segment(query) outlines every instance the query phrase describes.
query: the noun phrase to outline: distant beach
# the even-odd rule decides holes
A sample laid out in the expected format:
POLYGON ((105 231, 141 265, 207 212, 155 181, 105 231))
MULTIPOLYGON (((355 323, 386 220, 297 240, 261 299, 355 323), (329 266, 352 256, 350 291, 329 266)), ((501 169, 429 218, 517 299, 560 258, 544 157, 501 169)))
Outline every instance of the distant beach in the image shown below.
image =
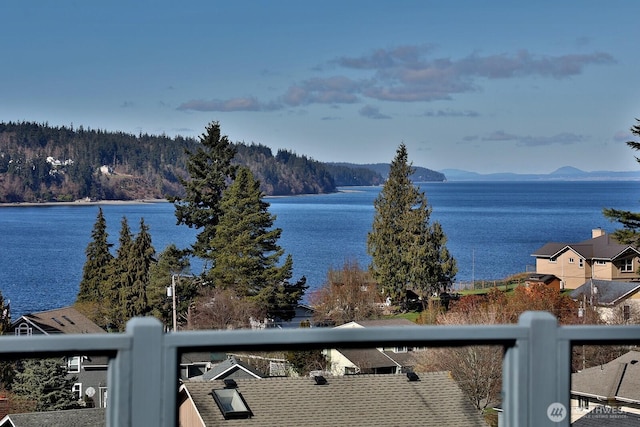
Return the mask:
POLYGON ((5 207, 38 207, 61 206, 81 206, 104 205, 128 205, 137 204, 160 203, 168 203, 167 199, 146 199, 124 200, 89 200, 81 199, 76 201, 64 202, 24 202, 4 203, 0 203, 0 208, 5 207))

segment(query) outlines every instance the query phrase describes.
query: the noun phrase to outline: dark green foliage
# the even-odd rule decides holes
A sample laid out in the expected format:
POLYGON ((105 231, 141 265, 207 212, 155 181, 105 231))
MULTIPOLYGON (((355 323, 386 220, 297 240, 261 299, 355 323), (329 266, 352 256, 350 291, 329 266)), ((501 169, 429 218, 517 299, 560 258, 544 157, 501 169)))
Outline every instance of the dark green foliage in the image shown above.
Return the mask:
POLYGON ((336 188, 333 178, 324 164, 284 150, 279 150, 274 158, 270 148, 261 145, 251 144, 253 145, 236 144, 237 153, 234 159, 234 163, 248 167, 260 183, 261 190, 268 195, 317 194, 334 192, 336 188))
POLYGON ((99 130, 86 130, 82 128, 56 127, 29 122, 9 123, 0 123, 0 174, 7 174, 0 177, 0 202, 23 201, 66 201, 89 197, 99 199, 163 198, 165 194, 179 191, 180 187, 177 177, 185 174, 185 148, 196 146, 196 140, 179 137, 169 138, 165 136, 133 135, 120 132, 107 132, 99 130), (109 175, 100 174, 97 169, 107 164, 115 174, 109 175), (60 163, 47 162, 48 156, 60 163))
POLYGON ((101 208, 99 208, 98 215, 91 234, 91 240, 86 249, 86 261, 83 268, 83 274, 77 299, 77 302, 95 301, 100 301, 103 296, 103 289, 105 284, 112 278, 111 263, 113 256, 110 252, 111 244, 107 242, 108 237, 106 221, 101 208))
MULTIPOLYGON (((201 148, 201 142, 193 138, 141 135, 68 127, 58 127, 28 122, 0 122, 0 202, 71 201, 84 198, 121 200, 175 197, 184 197, 184 189, 180 180, 188 177, 187 164, 188 154, 201 148), (98 170, 106 165, 111 173, 104 174, 98 170), (51 157, 56 161, 48 162, 47 157, 51 157)), ((261 184, 262 191, 267 195, 317 194, 334 192, 336 187, 330 166, 281 149, 275 157, 267 146, 255 144, 232 143, 237 153, 233 162, 250 168, 261 184)), ((380 183, 379 175, 367 169, 356 168, 345 171, 341 168, 344 176, 358 177, 346 183, 341 177, 341 185, 376 185, 380 183)))
POLYGON ((263 202, 259 184, 253 177, 249 169, 243 167, 238 170, 236 179, 223 194, 220 204, 219 222, 215 228, 214 237, 209 241, 210 251, 213 256, 213 266, 205 275, 205 280, 222 289, 232 289, 239 295, 253 298, 261 302, 271 316, 287 320, 293 317, 293 310, 301 298, 306 287, 304 279, 294 284, 289 284, 292 274, 292 259, 289 255, 281 266, 277 264, 285 251, 276 243, 283 230, 272 227, 276 217, 268 212, 269 203, 263 202))
POLYGON ((124 289, 129 289, 132 285, 129 269, 132 262, 133 252, 133 238, 126 216, 121 219, 121 225, 119 241, 119 245, 111 266, 112 274, 111 279, 104 283, 105 291, 103 301, 105 304, 106 317, 105 326, 110 330, 123 330, 126 319, 124 311, 122 307, 121 295, 124 289))
POLYGON ((106 223, 101 208, 92 235, 92 240, 87 247, 87 260, 83 268, 83 281, 75 304, 76 308, 100 326, 109 331, 123 331, 127 320, 135 316, 147 315, 151 310, 147 298, 147 287, 149 283, 151 267, 155 262, 155 250, 152 245, 148 227, 141 217, 139 234, 133 239, 126 216, 122 218, 118 250, 115 258, 110 252, 111 245, 107 241, 106 223))
POLYGON ((336 186, 369 186, 382 184, 384 180, 381 174, 364 166, 340 163, 329 163, 324 166, 333 178, 336 186))
POLYGON ((121 276, 122 280, 119 289, 119 293, 120 301, 119 305, 120 313, 119 319, 114 319, 119 330, 123 331, 127 320, 137 316, 144 316, 150 311, 147 298, 147 286, 149 282, 149 278, 151 266, 154 261, 155 251, 152 245, 151 238, 148 227, 145 223, 143 218, 141 218, 139 232, 133 241, 127 243, 127 250, 122 253, 122 260, 120 257, 116 258, 117 267, 121 272, 121 276))
POLYGON ((67 378, 66 369, 62 364, 61 359, 30 359, 22 362, 14 380, 12 389, 15 394, 35 403, 35 411, 49 411, 71 409, 79 407, 76 397, 72 391, 72 387, 77 378, 67 378))
POLYGON ((175 281, 176 281, 177 308, 178 318, 185 317, 190 304, 196 296, 198 288, 196 280, 191 277, 181 277, 189 274, 190 263, 186 251, 178 249, 175 244, 170 244, 159 254, 158 261, 151 266, 150 275, 150 282, 147 288, 147 293, 148 303, 151 310, 151 315, 159 319, 168 327, 172 324, 172 298, 166 295, 166 288, 171 285, 172 276, 176 275, 175 281))
POLYGON ((237 166, 230 164, 235 154, 235 149, 226 136, 221 135, 219 122, 213 122, 207 126, 206 131, 200 138, 200 146, 194 151, 188 153, 187 169, 191 179, 181 181, 186 194, 183 198, 175 197, 170 199, 175 205, 175 213, 178 224, 184 224, 191 228, 199 229, 193 248, 194 254, 206 260, 211 260, 214 256, 210 242, 214 236, 220 215, 220 202, 223 193, 230 181, 234 179, 237 166))
MULTIPOLYGON (((640 248, 640 213, 625 211, 613 208, 607 208, 603 210, 603 214, 613 222, 618 222, 622 224, 623 228, 615 231, 613 235, 619 242, 626 244, 631 244, 640 248)), ((635 120, 639 123, 631 127, 631 133, 640 138, 640 119, 635 120)), ((640 142, 634 141, 628 141, 626 144, 631 148, 636 151, 640 150, 640 142)), ((636 161, 640 162, 640 158, 636 157, 636 161)))
POLYGON ((410 289, 424 295, 445 290, 449 287, 457 271, 456 263, 446 248, 446 237, 438 223, 430 224, 431 209, 424 193, 414 186, 410 178, 414 170, 409 163, 406 147, 401 144, 391 165, 389 176, 379 195, 374 202, 375 213, 372 231, 368 234, 367 247, 372 259, 371 270, 374 278, 387 295, 396 302, 405 298, 406 290, 410 289))

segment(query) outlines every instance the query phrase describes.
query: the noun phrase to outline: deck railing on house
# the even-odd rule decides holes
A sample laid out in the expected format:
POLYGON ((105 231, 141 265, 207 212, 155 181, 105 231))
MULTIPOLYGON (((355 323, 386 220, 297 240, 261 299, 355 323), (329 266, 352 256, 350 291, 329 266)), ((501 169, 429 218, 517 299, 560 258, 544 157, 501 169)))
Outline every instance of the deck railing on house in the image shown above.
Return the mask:
POLYGON ((110 355, 108 384, 109 398, 107 421, 109 426, 177 426, 178 363, 181 352, 206 350, 211 351, 254 350, 259 351, 337 348, 365 348, 403 346, 451 347, 473 345, 499 345, 504 347, 502 406, 505 426, 570 426, 570 370, 572 345, 638 344, 640 340, 640 326, 559 326, 554 316, 544 312, 526 312, 520 318, 518 324, 508 325, 429 326, 341 329, 324 328, 281 330, 194 331, 165 334, 159 321, 152 318, 136 318, 129 321, 125 332, 120 334, 45 336, 3 336, 0 340, 0 354, 4 358, 47 357, 73 354, 110 355))

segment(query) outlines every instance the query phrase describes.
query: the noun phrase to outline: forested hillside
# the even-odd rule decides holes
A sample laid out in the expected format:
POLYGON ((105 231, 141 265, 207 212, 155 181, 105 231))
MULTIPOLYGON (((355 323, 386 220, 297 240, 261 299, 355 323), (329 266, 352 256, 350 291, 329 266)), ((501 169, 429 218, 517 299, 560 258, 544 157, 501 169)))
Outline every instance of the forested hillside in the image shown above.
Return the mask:
MULTIPOLYGON (((196 149, 199 139, 179 137, 170 138, 164 135, 132 134, 63 126, 57 127, 31 122, 0 122, 0 203, 27 202, 72 201, 82 199, 105 200, 161 199, 171 196, 181 196, 183 189, 179 177, 187 178, 186 166, 187 152, 196 149)), ((325 164, 286 150, 279 150, 275 155, 264 145, 235 143, 237 152, 234 162, 247 166, 261 183, 261 190, 267 195, 323 194, 336 191, 336 186, 363 185, 380 185, 384 180, 383 176, 369 165, 325 164)))

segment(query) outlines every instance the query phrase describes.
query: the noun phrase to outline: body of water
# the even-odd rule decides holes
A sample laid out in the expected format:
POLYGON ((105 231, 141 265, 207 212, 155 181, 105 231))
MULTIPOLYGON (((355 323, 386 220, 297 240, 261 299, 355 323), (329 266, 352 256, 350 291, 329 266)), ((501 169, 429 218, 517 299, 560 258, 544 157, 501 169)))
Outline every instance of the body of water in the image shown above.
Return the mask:
MULTIPOLYGON (((549 241, 576 242, 591 238, 591 229, 600 227, 610 232, 619 227, 602 216, 602 209, 607 207, 640 212, 640 182, 603 181, 599 182, 455 182, 419 184, 426 193, 433 210, 431 220, 440 222, 448 239, 448 247, 458 262, 457 280, 463 282, 498 279, 532 269, 535 261, 530 254, 549 241)), ((85 252, 98 211, 98 206, 0 207, 0 289, 5 299, 10 299, 13 315, 62 307, 75 302, 85 260, 85 252)), ((277 216, 276 226, 284 229, 279 243, 294 259, 294 280, 306 275, 311 291, 322 285, 329 268, 340 269, 345 261, 357 261, 366 269, 370 260, 366 252, 366 240, 374 215, 373 201, 380 191, 379 187, 346 187, 336 194, 270 198, 270 211, 277 216)), ((173 205, 168 203, 103 205, 110 242, 117 244, 122 216, 126 216, 133 233, 137 232, 141 217, 149 227, 155 249, 159 254, 170 242, 186 249, 195 239, 195 230, 176 225, 173 205)), ((198 275, 203 265, 194 260, 191 271, 198 275)))

